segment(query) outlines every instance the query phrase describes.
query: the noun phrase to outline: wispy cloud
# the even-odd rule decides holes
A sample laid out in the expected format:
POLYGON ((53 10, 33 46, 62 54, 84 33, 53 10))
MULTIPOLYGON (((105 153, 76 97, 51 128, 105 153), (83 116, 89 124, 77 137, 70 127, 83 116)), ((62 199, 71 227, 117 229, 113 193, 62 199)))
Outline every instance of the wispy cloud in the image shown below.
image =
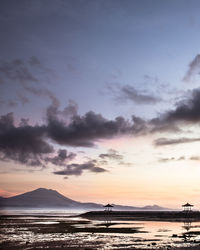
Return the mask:
POLYGON ((59 175, 69 176, 72 175, 79 176, 83 174, 83 172, 87 171, 95 173, 100 173, 107 172, 107 170, 103 168, 98 166, 96 161, 94 160, 92 160, 85 163, 79 164, 70 164, 66 166, 63 170, 55 171, 54 174, 59 175))
POLYGON ((182 156, 178 158, 173 157, 169 158, 160 158, 159 157, 158 162, 162 163, 166 163, 172 161, 179 161, 186 160, 184 156, 182 156))
POLYGON ((99 156, 100 158, 105 159, 113 160, 117 161, 121 161, 123 158, 123 156, 117 152, 117 151, 113 149, 109 149, 107 153, 101 154, 99 156))
POLYGON ((180 138, 173 139, 165 138, 159 138, 154 141, 154 145, 157 146, 161 146, 174 145, 186 143, 190 143, 200 141, 200 138, 191 138, 184 137, 180 138))
POLYGON ((188 82, 190 82, 195 75, 200 74, 200 55, 198 54, 197 54, 194 59, 193 59, 189 65, 189 67, 183 79, 183 81, 188 82))
POLYGON ((195 161, 200 161, 200 156, 192 156, 191 155, 190 160, 195 161))
POLYGON ((158 162, 163 163, 165 163, 173 161, 200 161, 200 157, 198 156, 184 157, 186 156, 181 156, 179 157, 170 157, 162 158, 158 158, 158 162))
POLYGON ((66 166, 66 162, 74 160, 74 159, 76 156, 76 154, 71 152, 67 152, 67 150, 65 149, 59 149, 56 156, 52 157, 45 157, 44 160, 46 163, 50 163, 56 166, 66 166))
MULTIPOLYGON (((53 92, 46 87, 40 87, 44 84, 49 82, 49 79, 56 79, 56 75, 54 71, 43 65, 37 57, 31 57, 26 61, 21 59, 17 59, 9 61, 5 61, 1 60, 0 63, 0 76, 2 87, 6 87, 14 84, 22 87, 22 89, 29 93, 36 96, 43 97, 47 97, 54 101, 57 99, 53 92)), ((18 98, 22 105, 29 102, 29 100, 25 93, 21 93, 19 88, 18 93, 18 98)))
POLYGON ((25 82, 33 82, 37 83, 39 82, 38 80, 33 74, 27 66, 23 60, 19 59, 15 59, 15 60, 8 62, 4 61, 0 61, 0 72, 1 78, 3 82, 8 80, 13 81, 17 81, 21 84, 23 84, 25 82))
POLYGON ((130 85, 109 84, 108 85, 107 83, 107 88, 110 92, 110 93, 114 95, 115 100, 119 102, 123 102, 130 101, 136 104, 141 105, 155 104, 161 101, 161 97, 157 97, 152 94, 148 93, 146 93, 146 91, 137 90, 136 88, 130 85))

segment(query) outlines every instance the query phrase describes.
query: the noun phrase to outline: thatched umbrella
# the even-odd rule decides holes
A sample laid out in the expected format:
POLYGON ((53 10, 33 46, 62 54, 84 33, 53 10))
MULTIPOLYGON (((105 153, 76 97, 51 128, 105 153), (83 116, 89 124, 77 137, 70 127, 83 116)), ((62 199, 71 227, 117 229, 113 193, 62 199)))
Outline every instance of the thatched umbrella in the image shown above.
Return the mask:
POLYGON ((109 204, 108 204, 103 207, 107 208, 104 210, 108 211, 112 211, 113 205, 109 204))
POLYGON ((194 206, 188 203, 187 203, 183 205, 182 206, 185 212, 186 211, 191 211, 191 208, 194 206))

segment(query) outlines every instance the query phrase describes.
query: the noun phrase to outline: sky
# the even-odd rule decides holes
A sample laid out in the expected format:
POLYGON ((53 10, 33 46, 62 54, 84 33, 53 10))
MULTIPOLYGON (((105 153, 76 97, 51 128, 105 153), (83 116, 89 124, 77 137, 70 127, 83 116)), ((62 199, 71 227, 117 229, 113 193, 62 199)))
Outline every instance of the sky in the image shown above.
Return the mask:
POLYGON ((155 0, 36 0, 22 1, 0 0, 0 7, 0 196, 8 197, 35 189, 40 187, 54 189, 73 200, 141 206, 154 204, 172 208, 179 208, 187 202, 195 205, 195 209, 200 209, 200 189, 199 185, 200 167, 200 35, 200 1, 172 0, 167 1, 155 0))

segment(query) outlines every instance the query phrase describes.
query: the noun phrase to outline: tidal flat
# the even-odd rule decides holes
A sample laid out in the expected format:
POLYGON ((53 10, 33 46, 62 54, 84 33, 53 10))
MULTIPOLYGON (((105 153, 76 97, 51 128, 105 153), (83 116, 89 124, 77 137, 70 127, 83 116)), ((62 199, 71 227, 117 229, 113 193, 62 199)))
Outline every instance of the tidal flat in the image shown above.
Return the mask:
POLYGON ((100 219, 95 218, 91 219, 85 218, 76 214, 59 213, 45 212, 33 213, 29 212, 18 214, 2 214, 0 217, 0 249, 42 249, 85 249, 142 249, 191 249, 193 250, 200 249, 200 222, 187 220, 183 221, 134 220, 130 218, 121 220, 116 220, 107 216, 100 219))

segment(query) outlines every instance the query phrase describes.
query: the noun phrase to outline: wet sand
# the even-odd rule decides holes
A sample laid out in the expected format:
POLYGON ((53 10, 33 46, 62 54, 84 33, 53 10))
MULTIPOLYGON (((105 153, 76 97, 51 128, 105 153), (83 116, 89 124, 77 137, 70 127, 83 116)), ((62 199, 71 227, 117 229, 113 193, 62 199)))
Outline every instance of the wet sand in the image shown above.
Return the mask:
MULTIPOLYGON (((184 235, 172 235, 172 231, 168 233, 174 239, 173 244, 166 243, 164 246, 160 238, 145 238, 145 235, 148 233, 143 225, 137 221, 136 223, 128 221, 100 221, 96 220, 92 221, 85 218, 74 216, 60 216, 30 215, 32 216, 24 215, 4 215, 0 217, 0 249, 10 250, 19 249, 70 249, 119 249, 139 249, 143 250, 152 249, 181 249, 185 250, 188 249, 195 250, 200 249, 200 240, 195 240, 191 237, 195 235, 200 235, 200 231, 195 231, 195 227, 192 231, 184 235), (137 235, 144 235, 144 237, 140 237, 137 235)), ((163 232, 160 229, 160 234, 163 232)))

